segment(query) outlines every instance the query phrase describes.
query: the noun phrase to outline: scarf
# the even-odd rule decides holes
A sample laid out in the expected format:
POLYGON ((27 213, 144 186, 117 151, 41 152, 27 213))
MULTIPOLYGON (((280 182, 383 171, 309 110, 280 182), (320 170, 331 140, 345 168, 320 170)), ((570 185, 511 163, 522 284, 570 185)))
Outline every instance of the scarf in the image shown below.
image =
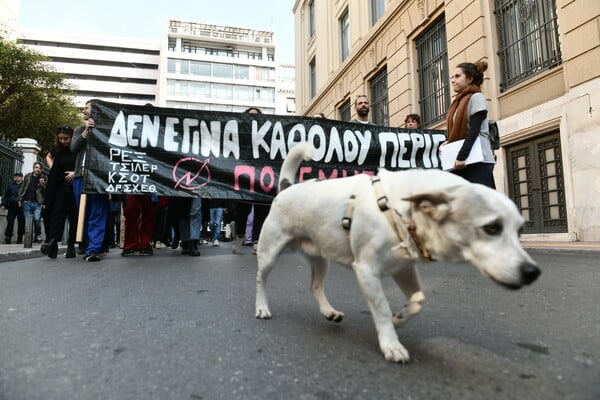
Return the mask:
POLYGON ((451 104, 447 114, 447 118, 446 122, 448 135, 448 143, 452 142, 466 138, 467 132, 467 126, 468 118, 467 111, 470 98, 474 93, 481 92, 480 86, 471 84, 465 88, 459 93, 451 104))

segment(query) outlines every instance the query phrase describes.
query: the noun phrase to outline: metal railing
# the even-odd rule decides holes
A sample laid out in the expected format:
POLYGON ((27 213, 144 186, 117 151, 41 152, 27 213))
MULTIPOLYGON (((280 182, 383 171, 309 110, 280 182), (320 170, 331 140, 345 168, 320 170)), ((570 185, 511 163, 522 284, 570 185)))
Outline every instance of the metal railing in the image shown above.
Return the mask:
POLYGON ((15 172, 21 172, 23 163, 23 154, 21 149, 13 145, 12 143, 0 138, 0 196, 3 196, 7 187, 13 180, 15 172))

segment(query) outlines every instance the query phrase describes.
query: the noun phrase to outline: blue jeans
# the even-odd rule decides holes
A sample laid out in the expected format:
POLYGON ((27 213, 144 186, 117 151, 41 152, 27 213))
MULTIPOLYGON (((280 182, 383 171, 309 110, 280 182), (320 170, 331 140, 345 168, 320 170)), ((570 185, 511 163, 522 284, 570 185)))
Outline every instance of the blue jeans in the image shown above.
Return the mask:
POLYGON ((23 201, 23 211, 25 216, 29 215, 33 217, 32 218, 34 223, 35 241, 41 234, 41 204, 36 201, 23 201))
POLYGON ((202 219, 201 206, 202 198, 196 197, 191 200, 189 215, 189 221, 184 218, 179 220, 180 233, 180 237, 182 241, 199 240, 202 229, 202 219))
POLYGON ((213 235, 213 240, 220 240, 221 230, 221 226, 223 214, 223 208, 218 207, 216 208, 211 208, 210 211, 211 228, 213 235))
MULTIPOLYGON (((87 209, 85 221, 78 221, 78 224, 84 223, 84 240, 87 244, 86 250, 86 254, 94 253, 98 254, 102 252, 102 247, 104 239, 109 206, 108 196, 103 194, 87 194, 87 209)), ((74 179, 73 184, 73 188, 77 207, 79 210, 80 202, 80 197, 83 192, 83 179, 79 177, 74 179)))

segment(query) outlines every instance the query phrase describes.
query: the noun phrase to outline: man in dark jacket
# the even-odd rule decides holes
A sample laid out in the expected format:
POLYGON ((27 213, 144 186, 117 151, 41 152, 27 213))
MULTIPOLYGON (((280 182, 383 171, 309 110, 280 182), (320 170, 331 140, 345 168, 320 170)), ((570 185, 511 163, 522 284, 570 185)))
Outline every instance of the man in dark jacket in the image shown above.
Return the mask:
POLYGON ((17 244, 22 244, 25 225, 25 219, 23 209, 19 204, 19 191, 23 181, 23 174, 20 172, 15 173, 13 182, 9 184, 2 199, 2 206, 7 209, 7 226, 5 232, 5 243, 10 245, 12 238, 15 219, 17 219, 18 226, 17 231, 17 244))
POLYGON ((39 184, 42 178, 43 165, 39 162, 35 162, 33 166, 33 171, 25 175, 24 179, 19 192, 19 201, 23 209, 25 215, 31 215, 34 223, 35 236, 32 240, 36 243, 41 243, 42 239, 41 219, 42 205, 44 201, 44 186, 39 184))

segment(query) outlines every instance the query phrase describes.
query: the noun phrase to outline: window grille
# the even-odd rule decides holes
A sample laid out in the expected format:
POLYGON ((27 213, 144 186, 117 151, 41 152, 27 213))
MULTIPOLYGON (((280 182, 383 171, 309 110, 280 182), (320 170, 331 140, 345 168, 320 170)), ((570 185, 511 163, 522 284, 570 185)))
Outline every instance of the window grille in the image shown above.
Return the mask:
POLYGON ((449 68, 448 70, 447 43, 445 25, 445 20, 441 19, 430 28, 426 33, 416 40, 416 45, 418 57, 418 72, 420 92, 420 105, 422 125, 427 126, 445 119, 446 113, 450 103, 449 68))
POLYGON ((370 81, 371 97, 371 116, 372 114, 371 122, 376 125, 389 126, 389 110, 388 99, 387 76, 387 70, 385 67, 375 75, 370 81))
POLYGON ((499 49, 498 53, 501 67, 501 75, 500 90, 504 91, 531 76, 559 65, 562 61, 559 39, 555 0, 496 0, 495 5, 496 22, 499 40, 499 49))
POLYGON ((351 119, 351 103, 350 99, 347 99, 347 100, 343 102, 339 108, 338 107, 339 119, 342 121, 350 121, 351 119))

